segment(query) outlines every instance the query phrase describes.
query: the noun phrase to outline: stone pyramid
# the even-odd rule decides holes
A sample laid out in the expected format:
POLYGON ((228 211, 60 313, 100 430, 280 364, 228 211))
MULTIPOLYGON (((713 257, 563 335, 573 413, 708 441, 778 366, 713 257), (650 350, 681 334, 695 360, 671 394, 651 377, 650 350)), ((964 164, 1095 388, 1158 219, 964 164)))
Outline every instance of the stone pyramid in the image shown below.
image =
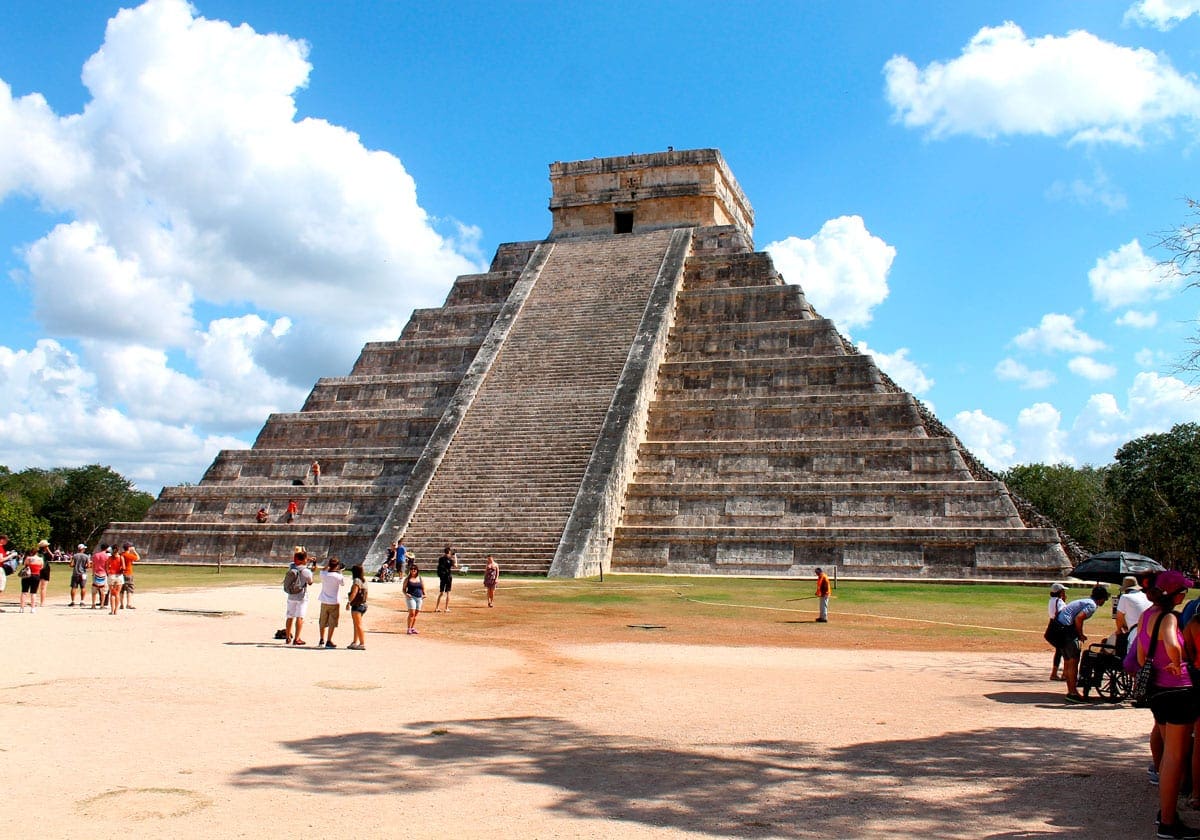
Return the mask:
POLYGON ((105 538, 134 541, 148 558, 184 562, 279 563, 289 558, 293 545, 374 567, 398 536, 426 564, 451 543, 469 565, 493 553, 507 571, 580 577, 604 570, 785 575, 809 574, 815 565, 859 575, 962 577, 1057 576, 1069 567, 1074 544, 984 468, 936 418, 846 341, 752 245, 753 211, 718 150, 704 149, 551 164, 553 228, 547 240, 501 245, 487 274, 458 277, 442 307, 416 311, 397 341, 367 344, 349 376, 319 380, 300 412, 270 416, 251 449, 223 451, 197 486, 166 488, 142 523, 114 523, 105 538), (294 522, 284 521, 289 499, 300 508, 294 522), (309 466, 321 463, 320 484, 313 484, 309 466))

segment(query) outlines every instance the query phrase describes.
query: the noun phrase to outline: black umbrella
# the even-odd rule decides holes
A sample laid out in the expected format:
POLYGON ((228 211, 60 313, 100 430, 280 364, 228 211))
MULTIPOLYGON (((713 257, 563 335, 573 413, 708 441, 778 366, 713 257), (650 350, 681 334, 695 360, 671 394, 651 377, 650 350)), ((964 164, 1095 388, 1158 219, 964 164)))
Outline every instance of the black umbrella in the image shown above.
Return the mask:
POLYGON ((1117 551, 1109 551, 1092 555, 1075 567, 1071 573, 1072 577, 1083 580, 1120 584, 1125 576, 1137 576, 1145 572, 1157 572, 1165 570, 1163 566, 1149 557, 1131 552, 1117 551))

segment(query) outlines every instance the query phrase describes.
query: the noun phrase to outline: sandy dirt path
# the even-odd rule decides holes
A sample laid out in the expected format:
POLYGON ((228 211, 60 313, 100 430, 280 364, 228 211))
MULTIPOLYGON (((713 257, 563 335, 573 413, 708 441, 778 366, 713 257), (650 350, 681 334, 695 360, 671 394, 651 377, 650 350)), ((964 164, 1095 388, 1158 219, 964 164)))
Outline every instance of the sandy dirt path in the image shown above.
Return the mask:
MULTIPOLYGON (((1046 681, 1048 654, 803 649, 722 644, 666 644, 643 631, 549 640, 496 644, 451 639, 453 626, 484 606, 478 592, 459 595, 452 615, 422 615, 418 638, 403 635, 398 591, 374 587, 366 651, 296 649, 270 639, 281 620, 283 593, 273 586, 138 595, 138 610, 114 616, 55 604, 31 616, 6 603, 0 618, 0 705, 8 725, 0 760, 10 791, 6 836, 55 837, 307 837, 330 831, 348 837, 944 837, 949 838, 1152 837, 1157 794, 1145 777, 1148 711, 1106 705, 1064 706, 1061 684, 1046 681), (170 610, 227 611, 222 617, 170 610)), ((304 637, 317 639, 315 591, 304 637)), ((345 613, 337 641, 351 638, 345 613)))

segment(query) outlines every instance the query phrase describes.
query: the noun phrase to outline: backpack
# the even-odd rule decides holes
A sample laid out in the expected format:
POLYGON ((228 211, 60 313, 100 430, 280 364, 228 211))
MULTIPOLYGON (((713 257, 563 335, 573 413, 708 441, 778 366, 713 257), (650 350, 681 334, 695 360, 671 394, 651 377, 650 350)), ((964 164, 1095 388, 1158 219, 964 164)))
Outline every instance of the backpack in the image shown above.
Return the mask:
POLYGON ((290 595, 303 594, 306 589, 306 584, 302 577, 299 573, 300 567, 293 566, 288 569, 283 582, 283 590, 290 595))

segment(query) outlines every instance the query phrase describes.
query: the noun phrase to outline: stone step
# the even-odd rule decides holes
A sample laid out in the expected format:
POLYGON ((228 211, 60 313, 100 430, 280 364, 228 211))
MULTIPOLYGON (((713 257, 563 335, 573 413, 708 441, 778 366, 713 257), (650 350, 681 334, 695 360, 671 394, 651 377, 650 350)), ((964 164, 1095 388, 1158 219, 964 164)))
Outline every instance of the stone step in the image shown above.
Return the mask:
POLYGON ((749 439, 794 437, 798 439, 873 437, 925 437, 924 427, 914 402, 907 394, 862 394, 858 395, 818 395, 809 397, 708 400, 659 400, 652 406, 647 435, 650 439, 712 439, 738 437, 749 439))
POLYGON ((783 280, 775 269, 770 255, 763 252, 729 253, 692 256, 688 261, 684 281, 684 290, 713 288, 733 288, 750 286, 781 285, 783 280))
POLYGON ((831 322, 826 319, 754 322, 729 324, 713 323, 694 323, 677 320, 669 341, 667 360, 678 362, 773 356, 785 354, 838 356, 848 354, 848 349, 831 322))
POLYGON ((710 398, 781 396, 786 394, 809 395, 849 392, 866 393, 883 391, 884 387, 877 368, 869 356, 775 356, 737 359, 670 361, 661 366, 657 388, 657 398, 710 398))
POLYGON ((681 291, 677 301, 676 319, 690 324, 716 323, 723 324, 756 322, 787 319, 810 320, 817 317, 798 286, 783 285, 734 288, 715 288, 681 291))
POLYGON ((969 480, 970 473, 953 442, 947 438, 901 438, 716 440, 646 441, 640 446, 635 481, 645 483, 670 479, 704 481, 769 477, 792 480, 825 480, 836 475, 865 480, 884 480, 904 477, 923 480, 969 480))
POLYGON ((914 527, 1021 527, 1021 519, 1000 482, 890 482, 832 482, 790 483, 780 482, 647 485, 632 485, 627 496, 624 524, 631 526, 658 525, 677 527, 734 526, 809 527, 856 525, 914 527))

